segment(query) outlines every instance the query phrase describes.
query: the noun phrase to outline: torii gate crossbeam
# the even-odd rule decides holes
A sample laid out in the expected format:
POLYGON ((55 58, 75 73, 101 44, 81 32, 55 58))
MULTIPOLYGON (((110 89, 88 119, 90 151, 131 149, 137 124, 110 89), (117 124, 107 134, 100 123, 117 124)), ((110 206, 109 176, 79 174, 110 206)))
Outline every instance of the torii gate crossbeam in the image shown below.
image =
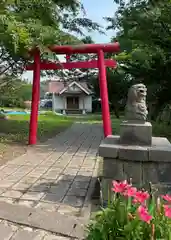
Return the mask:
POLYGON ((37 140, 37 133, 38 113, 40 93, 40 70, 64 69, 81 68, 99 68, 99 79, 100 93, 102 109, 102 114, 104 134, 105 137, 112 134, 112 130, 110 116, 108 96, 108 92, 106 76, 106 67, 111 67, 116 68, 116 61, 109 59, 104 59, 104 53, 116 53, 120 51, 119 43, 115 42, 110 44, 89 44, 69 46, 50 46, 49 49, 57 54, 67 54, 67 62, 59 64, 48 62, 41 62, 39 49, 33 50, 29 52, 34 56, 34 63, 26 66, 26 70, 33 70, 33 78, 32 97, 32 101, 30 121, 29 142, 30 146, 36 144, 37 140), (83 62, 69 62, 69 55, 76 54, 85 54, 87 53, 96 53, 98 57, 98 60, 95 60, 83 62))

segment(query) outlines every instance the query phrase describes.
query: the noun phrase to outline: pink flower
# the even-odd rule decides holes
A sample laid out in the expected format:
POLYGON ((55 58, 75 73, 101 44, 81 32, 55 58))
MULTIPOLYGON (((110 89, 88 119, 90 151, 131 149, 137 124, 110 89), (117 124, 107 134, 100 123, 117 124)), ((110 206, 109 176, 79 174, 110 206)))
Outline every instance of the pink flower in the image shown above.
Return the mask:
POLYGON ((162 195, 161 197, 165 200, 169 202, 171 202, 171 195, 165 194, 167 195, 162 195))
POLYGON ((138 209, 138 213, 141 220, 149 224, 152 218, 152 217, 148 212, 146 207, 140 205, 138 209))
POLYGON ((112 191, 116 192, 117 193, 124 193, 131 185, 130 186, 126 180, 122 182, 113 181, 112 183, 113 185, 112 191))
POLYGON ((135 194, 133 202, 136 203, 141 203, 141 204, 145 202, 150 196, 148 192, 141 191, 137 191, 135 194))
POLYGON ((165 216, 169 218, 171 218, 171 208, 167 205, 163 205, 165 213, 165 216))
POLYGON ((134 187, 128 187, 128 190, 127 188, 124 194, 124 196, 133 197, 134 197, 137 191, 138 190, 134 187))

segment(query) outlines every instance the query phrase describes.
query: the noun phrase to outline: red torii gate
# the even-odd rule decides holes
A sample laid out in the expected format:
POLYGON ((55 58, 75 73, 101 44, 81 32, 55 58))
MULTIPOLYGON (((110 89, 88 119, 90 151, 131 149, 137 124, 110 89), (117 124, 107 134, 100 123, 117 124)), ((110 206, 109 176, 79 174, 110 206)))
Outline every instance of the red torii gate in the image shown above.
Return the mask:
POLYGON ((102 114, 104 134, 105 137, 112 134, 112 129, 111 124, 109 107, 108 98, 108 93, 106 75, 106 67, 111 67, 116 68, 117 64, 115 60, 108 59, 104 59, 104 53, 115 53, 119 52, 120 48, 119 43, 115 42, 116 43, 104 44, 90 44, 67 46, 69 45, 57 46, 50 46, 49 49, 57 54, 66 54, 67 63, 54 63, 46 61, 41 61, 40 57, 40 53, 38 49, 31 52, 34 57, 34 63, 26 66, 26 70, 33 70, 33 78, 32 97, 32 101, 30 121, 29 142, 30 146, 36 144, 37 140, 37 131, 38 113, 40 93, 40 71, 43 70, 71 69, 76 68, 99 68, 99 79, 100 93, 102 108, 102 114), (88 53, 96 53, 98 56, 98 60, 94 60, 83 62, 69 62, 70 58, 70 55, 75 54, 85 54, 88 53))

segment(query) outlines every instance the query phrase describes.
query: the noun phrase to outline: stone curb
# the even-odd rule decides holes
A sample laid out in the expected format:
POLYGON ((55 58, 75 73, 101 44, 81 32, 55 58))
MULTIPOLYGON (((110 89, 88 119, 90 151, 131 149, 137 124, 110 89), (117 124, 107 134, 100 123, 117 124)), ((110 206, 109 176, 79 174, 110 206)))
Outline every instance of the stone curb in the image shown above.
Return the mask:
POLYGON ((22 206, 11 204, 4 202, 0 202, 0 219, 6 220, 13 223, 20 224, 31 227, 40 229, 54 233, 67 237, 75 238, 80 239, 78 240, 84 239, 85 233, 84 227, 84 223, 81 219, 74 217, 63 215, 57 212, 50 212, 22 206))

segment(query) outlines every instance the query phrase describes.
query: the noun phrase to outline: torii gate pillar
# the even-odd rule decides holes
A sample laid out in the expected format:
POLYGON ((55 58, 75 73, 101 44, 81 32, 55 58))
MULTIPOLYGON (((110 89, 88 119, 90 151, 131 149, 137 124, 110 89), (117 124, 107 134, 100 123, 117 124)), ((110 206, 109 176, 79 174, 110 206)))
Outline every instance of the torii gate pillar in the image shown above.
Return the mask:
POLYGON ((34 54, 34 63, 33 78, 32 95, 31 113, 30 118, 29 138, 29 145, 33 145, 36 144, 37 140, 37 136, 38 118, 39 101, 40 95, 40 53, 37 49, 34 54))
POLYGON ((112 131, 110 115, 109 104, 108 95, 108 91, 106 75, 106 68, 104 60, 104 54, 103 50, 99 50, 98 53, 98 58, 99 76, 99 82, 100 90, 101 104, 102 112, 103 126, 104 136, 106 137, 110 135, 112 135, 112 131))

